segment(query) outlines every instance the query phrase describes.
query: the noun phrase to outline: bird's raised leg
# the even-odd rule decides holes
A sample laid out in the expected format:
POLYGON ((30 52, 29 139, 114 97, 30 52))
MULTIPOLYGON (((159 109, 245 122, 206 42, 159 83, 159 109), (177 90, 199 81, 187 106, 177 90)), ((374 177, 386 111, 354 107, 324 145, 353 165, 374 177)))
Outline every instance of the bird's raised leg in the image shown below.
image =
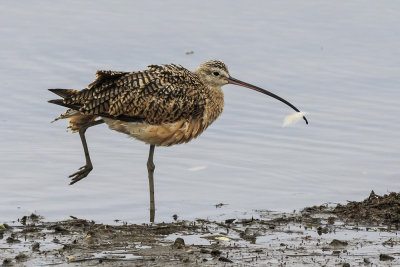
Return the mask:
POLYGON ((81 167, 78 171, 70 175, 69 178, 73 178, 70 184, 71 185, 79 181, 87 176, 93 168, 90 157, 89 153, 85 136, 85 133, 88 128, 105 122, 102 119, 101 120, 93 121, 84 125, 79 129, 79 133, 82 143, 85 155, 86 163, 85 165, 81 167))
POLYGON ((155 209, 154 190, 154 174, 155 166, 153 162, 153 157, 154 153, 155 145, 151 144, 150 147, 149 155, 147 163, 148 172, 150 197, 150 222, 154 222, 155 214, 155 209))

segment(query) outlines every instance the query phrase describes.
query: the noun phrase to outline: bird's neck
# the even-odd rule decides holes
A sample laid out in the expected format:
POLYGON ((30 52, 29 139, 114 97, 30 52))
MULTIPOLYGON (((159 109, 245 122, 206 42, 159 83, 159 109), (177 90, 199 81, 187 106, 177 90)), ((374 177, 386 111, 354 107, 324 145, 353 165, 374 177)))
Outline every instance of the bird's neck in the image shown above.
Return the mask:
POLYGON ((207 123, 209 125, 218 118, 221 113, 222 113, 224 105, 224 94, 221 88, 222 87, 209 87, 209 96, 207 100, 206 110, 205 114, 207 123))

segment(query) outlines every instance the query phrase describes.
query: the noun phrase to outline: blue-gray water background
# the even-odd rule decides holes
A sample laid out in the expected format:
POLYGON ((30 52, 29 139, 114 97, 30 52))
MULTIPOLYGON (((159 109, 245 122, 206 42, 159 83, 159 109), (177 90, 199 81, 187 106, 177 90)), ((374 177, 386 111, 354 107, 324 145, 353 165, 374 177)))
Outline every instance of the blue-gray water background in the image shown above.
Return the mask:
POLYGON ((176 63, 193 70, 201 63, 210 59, 220 59, 226 62, 232 76, 270 90, 290 101, 303 111, 308 111, 309 127, 302 122, 292 127, 282 128, 282 119, 293 111, 278 101, 247 89, 230 85, 224 87, 226 105, 223 114, 202 136, 188 144, 165 148, 155 148, 157 221, 170 220, 175 213, 183 219, 219 216, 234 217, 236 212, 250 212, 256 209, 288 211, 308 205, 364 199, 372 188, 379 194, 399 190, 400 144, 400 2, 393 1, 147 1, 1 1, 0 9, 0 219, 11 220, 35 211, 49 219, 63 219, 71 215, 108 222, 118 218, 132 222, 148 221, 148 185, 146 164, 149 146, 109 130, 103 125, 88 130, 87 137, 94 167, 89 177, 70 187, 67 176, 85 163, 79 136, 65 132, 66 121, 49 124, 64 108, 46 103, 54 97, 46 88, 83 88, 93 80, 96 69, 107 69, 129 71, 143 69, 149 64, 176 63), (230 204, 220 209, 212 206, 220 202, 230 204))

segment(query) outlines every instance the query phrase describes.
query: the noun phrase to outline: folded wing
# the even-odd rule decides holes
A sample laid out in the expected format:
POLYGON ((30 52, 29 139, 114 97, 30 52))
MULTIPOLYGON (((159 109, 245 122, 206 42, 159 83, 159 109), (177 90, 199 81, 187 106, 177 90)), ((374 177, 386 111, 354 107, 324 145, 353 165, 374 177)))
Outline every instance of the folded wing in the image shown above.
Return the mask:
POLYGON ((63 99, 63 104, 86 115, 95 115, 129 121, 141 120, 151 124, 159 124, 178 121, 184 119, 196 118, 202 116, 204 111, 206 102, 203 96, 206 95, 201 92, 205 89, 201 82, 189 71, 180 66, 171 64, 169 65, 150 65, 147 70, 135 72, 124 72, 98 71, 96 74, 96 80, 90 84, 87 88, 80 91, 73 91, 63 99))

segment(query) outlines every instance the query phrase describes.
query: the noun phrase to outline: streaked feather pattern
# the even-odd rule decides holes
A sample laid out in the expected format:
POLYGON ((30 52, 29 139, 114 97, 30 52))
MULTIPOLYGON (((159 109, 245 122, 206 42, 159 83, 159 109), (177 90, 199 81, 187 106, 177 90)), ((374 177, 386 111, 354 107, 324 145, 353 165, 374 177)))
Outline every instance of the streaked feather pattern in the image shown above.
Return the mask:
MULTIPOLYGON (((211 90, 193 73, 179 65, 169 64, 165 65, 150 65, 146 70, 130 72, 109 71, 101 70, 96 72, 96 79, 83 90, 50 89, 55 93, 63 97, 62 103, 58 99, 50 102, 68 107, 72 110, 78 111, 79 115, 71 112, 60 116, 55 120, 62 118, 69 118, 70 124, 75 118, 69 114, 77 116, 86 116, 93 120, 97 117, 103 117, 110 128, 127 134, 145 142, 158 145, 170 145, 187 142, 201 133, 221 114, 223 107, 223 95, 222 90, 211 90)), ((78 128, 72 126, 74 130, 78 128)))

